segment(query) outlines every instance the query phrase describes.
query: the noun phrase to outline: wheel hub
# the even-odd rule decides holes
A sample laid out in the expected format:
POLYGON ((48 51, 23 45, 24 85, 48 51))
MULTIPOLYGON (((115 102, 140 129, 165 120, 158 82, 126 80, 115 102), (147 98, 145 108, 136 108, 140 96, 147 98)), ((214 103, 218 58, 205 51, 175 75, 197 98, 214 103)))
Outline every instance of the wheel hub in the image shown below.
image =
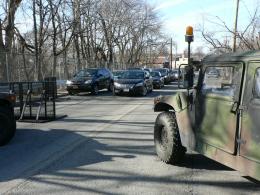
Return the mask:
POLYGON ((165 131, 165 127, 163 127, 161 133, 161 143, 163 147, 167 147, 168 143, 168 135, 166 129, 165 131))

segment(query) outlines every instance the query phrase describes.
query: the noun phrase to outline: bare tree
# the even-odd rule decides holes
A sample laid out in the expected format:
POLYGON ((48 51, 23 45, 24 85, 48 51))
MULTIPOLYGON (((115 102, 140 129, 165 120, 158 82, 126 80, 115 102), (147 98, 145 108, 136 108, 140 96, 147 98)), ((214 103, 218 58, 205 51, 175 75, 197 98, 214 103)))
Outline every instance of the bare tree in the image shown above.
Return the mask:
POLYGON ((8 64, 12 64, 11 62, 11 58, 10 53, 11 51, 14 38, 15 24, 15 14, 22 0, 8 0, 10 1, 6 1, 6 13, 4 13, 4 18, 1 22, 1 18, 0 21, 0 56, 1 54, 0 61, 0 67, 2 71, 1 70, 2 75, 1 73, 2 80, 7 80, 9 81, 11 77, 10 73, 11 72, 7 70, 12 67, 7 67, 8 64), (3 30, 6 33, 2 34, 3 30), (4 56, 4 54, 5 53, 8 55, 4 56))
MULTIPOLYGON (((25 10, 20 11, 33 16, 31 20, 32 28, 20 32, 19 26, 15 27, 10 31, 8 27, 6 18, 0 20, 0 38, 0 52, 6 52, 8 47, 10 52, 19 51, 22 56, 25 79, 31 79, 40 80, 47 76, 55 76, 63 74, 64 78, 68 78, 74 72, 82 68, 89 67, 106 66, 110 68, 124 68, 145 62, 144 57, 147 53, 148 40, 153 40, 154 43, 162 38, 160 21, 155 10, 144 1, 136 0, 57 0, 33 0, 31 1, 24 1, 25 10), (2 34, 3 30, 14 33, 6 33, 2 34), (8 39, 7 34, 12 38, 8 39), (32 63, 32 56, 34 59, 32 63)), ((1 65, 5 71, 6 58, 1 55, 1 65)), ((10 2, 17 2, 18 7, 21 1, 7 1, 10 2)), ((155 57, 158 52, 153 52, 153 57, 155 57)), ((14 11, 10 9, 12 13, 14 15, 14 11)), ((6 77, 6 72, 2 75, 6 77)), ((160 47, 154 47, 156 50, 160 47)), ((14 25, 14 17, 12 21, 14 25)))
MULTIPOLYGON (((210 45, 211 49, 217 52, 223 53, 224 52, 231 52, 232 50, 232 41, 231 37, 233 37, 235 33, 233 29, 227 25, 225 21, 219 17, 217 16, 216 15, 216 20, 212 21, 208 20, 209 23, 219 26, 223 30, 221 31, 210 31, 205 28, 202 24, 199 30, 200 31, 202 36, 206 42, 210 45), (221 34, 225 34, 225 35, 221 37, 219 35, 221 34)), ((259 9, 259 5, 257 5, 253 13, 251 13, 250 20, 248 24, 244 29, 237 31, 236 35, 237 39, 237 51, 258 50, 260 49, 260 43, 259 36, 260 28, 259 24, 260 20, 259 9)))

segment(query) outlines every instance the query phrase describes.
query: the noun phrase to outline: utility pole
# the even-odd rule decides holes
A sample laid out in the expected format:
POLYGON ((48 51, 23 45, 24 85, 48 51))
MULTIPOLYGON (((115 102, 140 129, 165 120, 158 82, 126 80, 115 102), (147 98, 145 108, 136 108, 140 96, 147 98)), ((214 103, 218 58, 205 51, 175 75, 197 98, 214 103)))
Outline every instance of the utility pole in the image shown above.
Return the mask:
POLYGON ((175 43, 175 66, 174 66, 176 70, 176 66, 177 54, 177 43, 175 43))
POLYGON ((170 44, 170 69, 172 69, 172 48, 173 42, 172 44, 172 39, 171 37, 170 44))
POLYGON ((239 0, 237 0, 236 5, 236 11, 235 20, 234 29, 233 44, 233 49, 232 47, 233 52, 236 52, 236 44, 237 30, 237 26, 238 16, 239 4, 239 0))

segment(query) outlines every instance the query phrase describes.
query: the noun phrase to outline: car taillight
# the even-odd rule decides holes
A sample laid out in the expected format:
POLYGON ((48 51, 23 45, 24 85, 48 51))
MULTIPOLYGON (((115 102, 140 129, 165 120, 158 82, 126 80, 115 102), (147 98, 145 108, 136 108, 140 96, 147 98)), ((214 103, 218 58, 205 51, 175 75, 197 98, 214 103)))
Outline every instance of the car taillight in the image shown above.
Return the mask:
POLYGON ((16 101, 16 96, 14 94, 10 94, 7 98, 10 102, 15 103, 16 101))

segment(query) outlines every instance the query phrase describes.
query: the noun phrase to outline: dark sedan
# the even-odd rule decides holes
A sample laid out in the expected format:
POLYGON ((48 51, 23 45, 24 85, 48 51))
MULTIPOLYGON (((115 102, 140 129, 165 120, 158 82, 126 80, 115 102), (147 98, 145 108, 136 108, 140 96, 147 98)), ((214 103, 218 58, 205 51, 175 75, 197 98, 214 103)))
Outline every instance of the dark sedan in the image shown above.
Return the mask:
POLYGON ((159 89, 163 87, 164 85, 164 79, 159 71, 153 71, 149 74, 151 74, 153 81, 153 87, 155 88, 159 88, 159 89))
POLYGON ((169 69, 167 68, 157 68, 159 69, 154 69, 154 71, 159 71, 164 78, 164 84, 168 84, 172 81, 171 80, 169 73, 169 69))
POLYGON ((113 78, 116 79, 122 75, 125 71, 126 70, 116 70, 112 72, 113 74, 113 78))
POLYGON ((177 69, 172 69, 174 70, 170 70, 170 73, 171 81, 174 81, 179 80, 180 74, 179 75, 179 70, 177 69))
POLYGON ((150 72, 139 70, 127 70, 114 81, 114 94, 128 93, 134 95, 140 95, 144 96, 149 92, 153 90, 152 78, 149 73, 150 72))
POLYGON ((113 78, 112 74, 108 69, 104 68, 92 68, 90 69, 85 69, 78 72, 71 80, 67 80, 66 84, 68 93, 71 94, 82 92, 90 92, 95 95, 97 95, 99 90, 103 89, 107 89, 112 92, 113 86, 113 78))

